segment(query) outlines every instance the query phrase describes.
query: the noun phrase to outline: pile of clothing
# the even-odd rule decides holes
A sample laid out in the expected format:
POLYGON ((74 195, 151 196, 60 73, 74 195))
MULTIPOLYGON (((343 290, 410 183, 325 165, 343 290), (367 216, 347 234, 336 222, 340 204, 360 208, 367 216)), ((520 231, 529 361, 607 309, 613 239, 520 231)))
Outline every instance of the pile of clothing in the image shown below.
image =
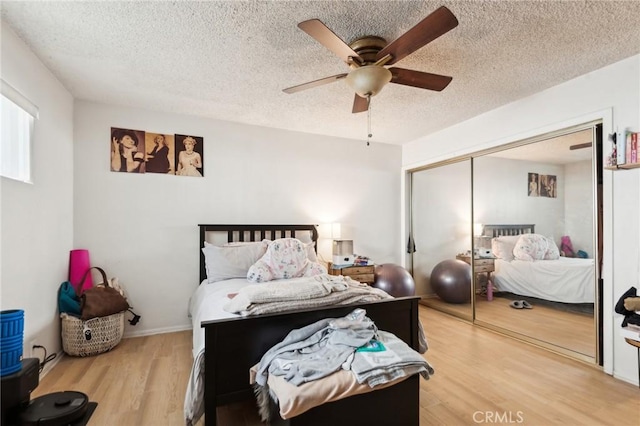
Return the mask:
MULTIPOLYGON (((343 318, 321 320, 300 329, 292 330, 283 341, 270 349, 255 368, 254 386, 263 420, 267 420, 270 416, 267 395, 277 402, 282 398, 271 390, 268 383, 270 377, 276 376, 297 387, 317 381, 339 373, 362 386, 357 393, 366 392, 382 386, 392 384, 418 373, 426 380, 435 372, 421 354, 411 348, 394 334, 378 330, 373 321, 367 317, 365 309, 356 309, 343 318)), ((337 399, 336 392, 332 391, 334 395, 329 399, 314 401, 315 405, 337 399)), ((296 407, 296 414, 313 407, 306 407, 302 410, 296 407)), ((344 385, 351 390, 355 386, 351 385, 344 385)))

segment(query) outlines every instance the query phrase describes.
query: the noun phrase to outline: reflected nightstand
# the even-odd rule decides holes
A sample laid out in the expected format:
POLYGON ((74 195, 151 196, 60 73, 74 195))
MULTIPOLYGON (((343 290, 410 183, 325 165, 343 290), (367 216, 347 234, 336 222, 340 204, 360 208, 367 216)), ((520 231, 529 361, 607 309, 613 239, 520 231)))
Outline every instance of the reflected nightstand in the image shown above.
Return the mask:
MULTIPOLYGON (((491 301, 493 298, 493 288, 491 278, 491 274, 495 269, 495 258, 491 257, 487 258, 479 257, 475 257, 473 266, 476 276, 482 274, 486 274, 486 292, 487 300, 491 301)), ((456 255, 456 259, 464 261, 466 263, 471 265, 471 257, 463 254, 456 255)), ((483 289, 484 289, 485 285, 482 285, 483 289)))

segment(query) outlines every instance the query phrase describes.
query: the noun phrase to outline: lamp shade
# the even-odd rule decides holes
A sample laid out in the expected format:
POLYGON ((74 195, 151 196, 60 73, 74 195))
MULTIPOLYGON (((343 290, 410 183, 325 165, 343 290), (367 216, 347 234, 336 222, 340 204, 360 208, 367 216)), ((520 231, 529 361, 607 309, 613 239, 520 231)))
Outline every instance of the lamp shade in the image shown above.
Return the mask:
POLYGON ((347 84, 360 96, 364 98, 376 95, 387 83, 391 81, 392 75, 390 71, 382 66, 372 65, 367 65, 353 70, 347 75, 346 80, 347 84))
POLYGON ((331 238, 334 239, 340 239, 341 237, 341 224, 339 223, 332 223, 331 226, 331 238))

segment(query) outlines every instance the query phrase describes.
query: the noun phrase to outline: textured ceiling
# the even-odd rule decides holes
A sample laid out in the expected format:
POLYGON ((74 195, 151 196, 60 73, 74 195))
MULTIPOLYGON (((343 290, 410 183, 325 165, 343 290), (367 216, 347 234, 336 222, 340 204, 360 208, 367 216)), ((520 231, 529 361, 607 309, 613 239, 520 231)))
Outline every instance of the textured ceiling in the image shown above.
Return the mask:
POLYGON ((379 35, 391 42, 439 7, 445 4, 459 20, 459 26, 398 63, 399 67, 452 76, 454 81, 441 93, 392 84, 372 99, 373 141, 402 144, 633 55, 640 53, 640 1, 504 1, 367 1, 125 2, 1 2, 2 17, 77 99, 207 117, 249 124, 363 140, 367 137, 367 113, 351 114, 353 94, 343 80, 295 94, 282 93, 284 88, 348 71, 348 67, 336 56, 297 27, 298 22, 317 17, 347 43, 364 35, 379 35))
POLYGON ((551 138, 534 143, 503 150, 492 154, 489 156, 526 161, 533 161, 541 163, 562 165, 582 161, 591 160, 593 155, 592 143, 593 137, 593 133, 592 129, 587 129, 551 138), (590 146, 579 147, 588 144, 590 146))

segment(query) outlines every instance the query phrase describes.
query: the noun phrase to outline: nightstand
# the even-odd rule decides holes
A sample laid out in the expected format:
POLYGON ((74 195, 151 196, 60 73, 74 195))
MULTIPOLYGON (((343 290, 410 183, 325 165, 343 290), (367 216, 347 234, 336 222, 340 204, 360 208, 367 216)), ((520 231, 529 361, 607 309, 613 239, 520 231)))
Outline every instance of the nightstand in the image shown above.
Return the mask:
POLYGON ((347 276, 357 281, 368 284, 370 285, 374 283, 375 279, 374 273, 375 269, 375 265, 361 266, 352 266, 340 268, 333 268, 332 263, 328 263, 328 273, 331 275, 338 275, 347 276))
MULTIPOLYGON (((491 278, 491 274, 495 269, 495 258, 486 258, 474 257, 474 271, 476 275, 482 274, 486 274, 486 284, 482 285, 484 291, 486 287, 486 292, 487 300, 491 301, 493 298, 493 290, 491 278)), ((467 255, 458 254, 455 259, 461 260, 468 264, 471 264, 471 257, 467 255)))

